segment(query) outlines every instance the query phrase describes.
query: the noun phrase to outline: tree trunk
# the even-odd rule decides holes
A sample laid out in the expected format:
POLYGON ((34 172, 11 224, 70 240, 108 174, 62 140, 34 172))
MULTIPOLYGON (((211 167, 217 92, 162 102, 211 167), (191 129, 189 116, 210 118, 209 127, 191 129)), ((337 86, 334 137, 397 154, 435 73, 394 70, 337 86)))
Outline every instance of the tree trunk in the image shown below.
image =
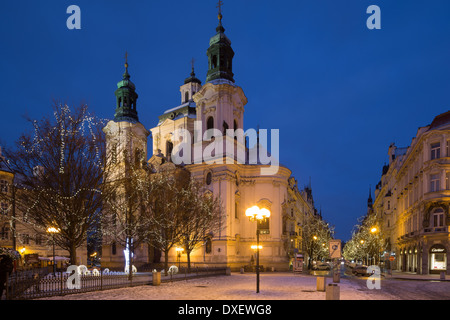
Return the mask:
POLYGON ((133 264, 132 257, 132 250, 133 250, 131 242, 131 237, 129 237, 128 248, 128 252, 129 270, 129 275, 128 277, 131 282, 132 279, 132 268, 133 264))
POLYGON ((186 252, 187 258, 187 263, 188 273, 192 272, 191 271, 191 269, 190 256, 191 250, 187 250, 186 252))
POLYGON ((69 250, 70 257, 70 261, 71 265, 77 265, 77 255, 76 251, 77 247, 73 244, 71 244, 69 250))
POLYGON ((164 251, 164 268, 165 274, 167 277, 168 273, 168 266, 169 254, 170 248, 165 250, 164 251))

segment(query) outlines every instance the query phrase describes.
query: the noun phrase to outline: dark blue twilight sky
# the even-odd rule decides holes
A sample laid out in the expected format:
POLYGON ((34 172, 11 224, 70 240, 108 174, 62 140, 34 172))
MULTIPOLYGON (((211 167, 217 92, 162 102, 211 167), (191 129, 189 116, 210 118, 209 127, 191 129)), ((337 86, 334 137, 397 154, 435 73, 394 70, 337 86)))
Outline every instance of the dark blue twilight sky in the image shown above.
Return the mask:
MULTIPOLYGON (((382 166, 387 160, 387 148, 392 141, 401 146, 408 146, 418 127, 428 125, 435 116, 450 109, 450 0, 415 1, 359 0, 282 0, 276 1, 224 0, 223 23, 235 53, 234 70, 236 83, 242 87, 249 101, 245 113, 245 128, 280 129, 280 161, 291 169, 302 187, 311 179, 316 205, 321 208, 324 218, 336 227, 336 237, 347 241, 357 218, 365 214, 369 185, 375 186, 380 178, 382 166), (374 4, 381 8, 381 30, 370 30, 366 27, 367 7, 374 4)), ((190 74, 190 58, 196 58, 196 75, 204 84, 207 70, 206 50, 217 25, 216 0, 180 1, 108 0, 4 1, 0 13, 1 48, 0 52, 1 102, 0 139, 3 145, 12 145, 22 132, 31 129, 22 116, 26 114, 37 119, 51 113, 53 98, 75 106, 86 101, 92 111, 102 118, 112 118, 114 113, 116 83, 122 79, 125 50, 129 52, 129 71, 139 93, 138 108, 140 120, 148 129, 157 124, 157 116, 180 103, 179 87, 190 74), (66 8, 73 3, 81 8, 81 30, 68 30, 66 8)))

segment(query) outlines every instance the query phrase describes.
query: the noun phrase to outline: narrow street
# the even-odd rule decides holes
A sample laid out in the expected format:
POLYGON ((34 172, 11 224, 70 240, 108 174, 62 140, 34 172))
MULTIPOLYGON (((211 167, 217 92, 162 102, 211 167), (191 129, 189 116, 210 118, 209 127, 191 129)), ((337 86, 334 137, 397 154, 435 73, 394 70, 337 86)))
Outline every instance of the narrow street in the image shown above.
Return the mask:
POLYGON ((378 290, 380 294, 392 296, 392 299, 403 300, 450 300, 450 281, 437 281, 415 280, 409 280, 387 279, 382 276, 381 285, 381 289, 369 289, 367 286, 368 277, 357 277, 347 273, 341 277, 357 285, 357 290, 363 292, 373 292, 376 296, 378 290))

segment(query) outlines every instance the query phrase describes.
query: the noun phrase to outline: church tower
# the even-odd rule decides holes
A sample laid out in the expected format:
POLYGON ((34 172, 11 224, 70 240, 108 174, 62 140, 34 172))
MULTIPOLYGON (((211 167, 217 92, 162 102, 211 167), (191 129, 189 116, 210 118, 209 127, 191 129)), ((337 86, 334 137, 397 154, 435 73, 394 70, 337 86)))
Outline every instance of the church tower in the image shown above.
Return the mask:
POLYGON ((136 163, 146 161, 147 157, 147 139, 150 133, 138 120, 137 103, 138 96, 134 83, 130 80, 130 76, 128 72, 128 63, 126 59, 125 66, 125 70, 122 80, 118 82, 115 93, 116 99, 116 107, 114 116, 114 120, 108 122, 103 130, 106 136, 107 152, 108 161, 113 164, 118 165, 118 168, 121 168, 117 174, 123 174, 127 163, 136 163), (128 159, 125 158, 128 154, 128 159))
MULTIPOLYGON (((115 91, 116 101, 114 120, 109 121, 103 129, 105 135, 106 141, 107 163, 113 172, 107 177, 111 181, 115 181, 125 176, 132 166, 135 168, 140 166, 147 160, 147 139, 150 133, 138 120, 137 103, 138 96, 135 85, 131 82, 128 70, 128 63, 126 59, 125 66, 125 71, 123 75, 122 80, 117 83, 117 90, 115 91)), ((114 241, 106 236, 102 251, 102 264, 106 267, 123 267, 125 258, 124 248, 114 241), (109 242, 110 240, 112 244, 105 244, 109 242)), ((135 256, 134 263, 147 262, 147 252, 141 248, 134 248, 134 252, 135 256)))
MULTIPOLYGON (((243 119, 244 111, 244 107, 247 103, 247 99, 241 87, 235 85, 234 75, 232 71, 234 52, 231 46, 231 42, 225 34, 225 30, 222 24, 221 2, 219 2, 219 13, 218 15, 219 23, 216 29, 216 34, 210 39, 207 51, 208 63, 208 70, 205 85, 202 86, 201 90, 194 95, 194 100, 196 104, 197 121, 201 123, 203 138, 207 140, 210 135, 205 135, 205 131, 211 129, 215 129, 221 132, 224 137, 224 144, 223 151, 225 156, 225 150, 226 140, 231 139, 232 145, 236 145, 233 138, 225 137, 227 129, 244 129, 244 123, 243 119)), ((208 141, 204 141, 204 144, 208 144, 208 141)), ((222 155, 216 153, 216 157, 222 155)), ((243 145, 237 148, 242 149, 243 145)), ((193 160, 197 162, 198 158, 193 160)), ((244 162, 244 159, 238 159, 244 162)))

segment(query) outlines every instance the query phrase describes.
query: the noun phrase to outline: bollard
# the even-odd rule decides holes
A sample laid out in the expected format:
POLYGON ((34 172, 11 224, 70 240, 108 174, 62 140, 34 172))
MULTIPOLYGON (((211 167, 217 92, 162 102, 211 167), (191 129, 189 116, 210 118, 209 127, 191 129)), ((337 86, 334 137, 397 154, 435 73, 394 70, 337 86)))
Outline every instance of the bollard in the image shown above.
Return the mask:
POLYGON ((244 268, 240 268, 240 273, 243 274, 244 274, 244 268))
POLYGON ((231 276, 231 269, 232 268, 228 267, 226 269, 226 274, 227 276, 231 276))
POLYGON ((159 286, 161 283, 161 272, 153 271, 152 274, 152 282, 153 286, 159 286))
POLYGON ((322 276, 318 276, 320 277, 317 277, 317 291, 321 291, 324 292, 325 290, 326 282, 326 278, 322 276))
POLYGON ((339 271, 335 271, 333 274, 333 282, 336 283, 340 283, 340 273, 339 271))
POLYGON ((446 276, 445 277, 445 272, 443 271, 441 272, 440 273, 440 280, 445 280, 446 276))
POLYGON ((326 289, 326 300, 340 300, 340 289, 338 285, 333 283, 334 284, 329 284, 326 289))

